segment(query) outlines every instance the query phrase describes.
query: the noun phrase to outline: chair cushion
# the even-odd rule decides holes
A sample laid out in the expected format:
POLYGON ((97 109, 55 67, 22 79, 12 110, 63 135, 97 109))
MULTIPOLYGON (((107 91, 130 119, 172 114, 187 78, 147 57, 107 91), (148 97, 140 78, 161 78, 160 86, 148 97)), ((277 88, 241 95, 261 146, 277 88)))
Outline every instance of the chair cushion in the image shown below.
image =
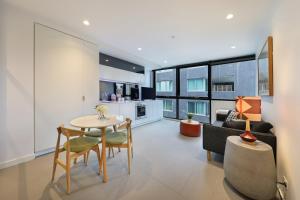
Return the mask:
MULTIPOLYGON (((69 140, 70 144, 70 151, 72 152, 76 152, 76 153, 85 151, 92 148, 93 147, 99 143, 99 140, 97 138, 91 137, 78 137, 69 140)), ((67 149, 67 142, 65 142, 63 146, 64 146, 65 149, 67 149)))
POLYGON ((107 133, 106 136, 106 142, 109 146, 109 144, 114 145, 122 144, 126 142, 127 140, 127 134, 125 132, 119 131, 117 132, 111 133, 107 133))
MULTIPOLYGON (((94 130, 93 130, 85 132, 85 135, 91 137, 101 137, 102 135, 102 131, 100 129, 96 129, 94 130)), ((106 133, 110 133, 114 131, 113 130, 109 128, 110 129, 106 129, 106 133)))

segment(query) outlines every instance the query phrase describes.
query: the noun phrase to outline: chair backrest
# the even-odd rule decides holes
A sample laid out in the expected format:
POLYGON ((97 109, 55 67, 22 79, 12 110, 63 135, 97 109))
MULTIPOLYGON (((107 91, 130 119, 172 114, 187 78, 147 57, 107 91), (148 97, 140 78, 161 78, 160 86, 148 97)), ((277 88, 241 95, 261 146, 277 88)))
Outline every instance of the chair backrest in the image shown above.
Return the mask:
POLYGON ((120 129, 126 129, 127 131, 127 136, 128 142, 129 140, 132 141, 132 137, 131 126, 132 120, 130 118, 126 118, 124 122, 117 128, 120 129))
POLYGON ((61 125, 57 128, 58 134, 62 134, 68 138, 71 137, 79 136, 83 136, 84 134, 84 132, 79 130, 69 129, 71 128, 65 128, 64 125, 61 125))

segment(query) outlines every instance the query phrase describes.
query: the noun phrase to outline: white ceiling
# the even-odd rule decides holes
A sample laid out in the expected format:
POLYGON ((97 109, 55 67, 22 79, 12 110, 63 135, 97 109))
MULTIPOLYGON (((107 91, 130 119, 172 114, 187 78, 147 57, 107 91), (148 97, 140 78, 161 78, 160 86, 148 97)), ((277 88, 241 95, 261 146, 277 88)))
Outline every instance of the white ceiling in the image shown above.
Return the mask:
POLYGON ((83 34, 98 44, 101 51, 153 68, 167 66, 231 57, 255 53, 260 44, 260 39, 265 33, 265 28, 270 16, 272 4, 275 1, 269 0, 42 0, 6 0, 10 3, 44 18, 48 19, 61 25, 69 27, 79 34, 83 34), (88 28, 82 24, 83 19, 88 19, 91 24, 88 28), (228 13, 232 13, 236 16, 231 20, 224 19, 228 13), (232 45, 236 46, 236 49, 230 49, 232 45), (136 49, 141 46, 142 52, 136 49), (174 35, 174 40, 170 37, 174 35), (169 63, 164 63, 165 59, 169 63))

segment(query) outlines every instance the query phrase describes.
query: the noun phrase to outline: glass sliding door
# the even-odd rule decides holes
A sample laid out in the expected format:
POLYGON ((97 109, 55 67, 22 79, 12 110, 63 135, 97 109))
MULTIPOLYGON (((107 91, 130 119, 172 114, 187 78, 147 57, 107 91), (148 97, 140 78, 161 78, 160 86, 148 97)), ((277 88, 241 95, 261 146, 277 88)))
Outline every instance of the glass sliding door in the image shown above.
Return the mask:
POLYGON ((162 98, 158 98, 159 100, 163 100, 163 116, 169 118, 176 118, 176 116, 177 112, 176 114, 177 109, 176 104, 176 99, 162 98))

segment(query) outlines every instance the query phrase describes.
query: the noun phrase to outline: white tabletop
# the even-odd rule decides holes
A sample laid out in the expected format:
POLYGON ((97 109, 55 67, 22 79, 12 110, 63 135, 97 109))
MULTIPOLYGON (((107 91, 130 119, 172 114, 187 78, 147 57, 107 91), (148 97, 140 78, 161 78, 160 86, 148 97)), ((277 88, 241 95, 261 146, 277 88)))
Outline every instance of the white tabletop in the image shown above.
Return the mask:
POLYGON ((110 126, 117 125, 123 122, 124 122, 124 117, 115 115, 107 116, 106 119, 98 119, 98 115, 85 115, 87 116, 83 116, 73 119, 70 123, 72 126, 80 128, 101 128, 110 126))

